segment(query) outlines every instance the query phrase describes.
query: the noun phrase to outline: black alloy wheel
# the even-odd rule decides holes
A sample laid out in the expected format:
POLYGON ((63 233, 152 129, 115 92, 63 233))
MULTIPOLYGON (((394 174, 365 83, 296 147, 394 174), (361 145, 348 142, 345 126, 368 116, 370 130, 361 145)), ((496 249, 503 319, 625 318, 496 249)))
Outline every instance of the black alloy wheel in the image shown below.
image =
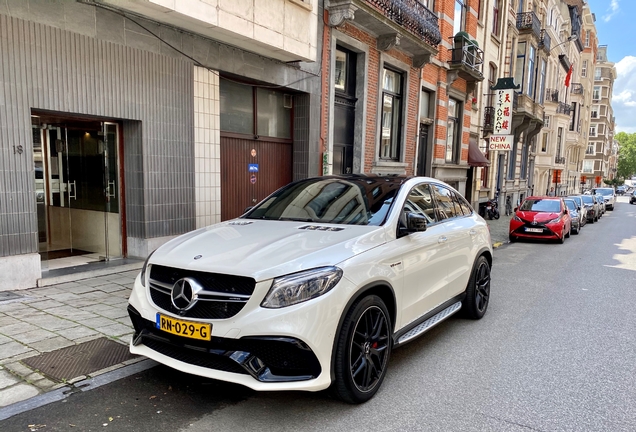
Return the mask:
POLYGON ((490 266, 487 259, 482 255, 476 260, 466 292, 466 297, 463 302, 462 308, 466 317, 473 319, 481 319, 486 312, 489 303, 491 278, 490 273, 490 266))
POLYGON ((384 303, 378 296, 372 295, 362 299, 352 307, 346 317, 342 327, 337 348, 335 368, 336 378, 334 389, 338 397, 349 403, 362 403, 372 398, 378 390, 385 376, 391 349, 392 337, 391 339, 392 325, 388 312, 384 303))

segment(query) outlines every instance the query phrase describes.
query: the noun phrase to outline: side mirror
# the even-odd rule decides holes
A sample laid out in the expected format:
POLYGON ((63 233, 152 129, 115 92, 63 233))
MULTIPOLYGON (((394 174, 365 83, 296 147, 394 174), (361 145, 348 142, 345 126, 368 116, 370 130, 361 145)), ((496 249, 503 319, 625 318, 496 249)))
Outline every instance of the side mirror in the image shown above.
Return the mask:
POLYGON ((516 212, 517 212, 518 208, 519 207, 514 207, 513 211, 516 212))
POLYGON ((410 212, 406 214, 407 222, 407 228, 403 230, 405 233, 409 233, 420 232, 426 231, 427 227, 427 221, 426 217, 416 213, 410 212))
POLYGON ((243 213, 244 214, 248 212, 254 208, 254 206, 249 206, 247 207, 246 207, 243 213))

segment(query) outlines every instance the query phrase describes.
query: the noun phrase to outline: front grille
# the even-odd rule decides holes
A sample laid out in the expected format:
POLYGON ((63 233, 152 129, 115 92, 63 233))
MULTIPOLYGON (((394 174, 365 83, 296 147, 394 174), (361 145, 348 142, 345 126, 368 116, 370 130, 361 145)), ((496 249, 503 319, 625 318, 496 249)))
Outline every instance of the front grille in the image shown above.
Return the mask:
POLYGON ((236 352, 248 353, 258 358, 270 370, 272 374, 281 377, 317 377, 321 371, 321 366, 316 356, 307 345, 297 339, 286 337, 248 337, 236 339, 213 337, 211 341, 203 341, 190 339, 170 334, 157 329, 154 322, 142 318, 135 309, 129 306, 128 310, 135 332, 133 339, 138 344, 137 338, 141 335, 141 343, 154 350, 175 359, 190 364, 230 372, 246 374, 250 372, 229 357, 236 352))
POLYGON ((253 292, 255 285, 254 279, 246 277, 193 271, 156 265, 151 265, 149 287, 152 301, 160 309, 185 317, 203 319, 225 319, 235 316, 244 306, 253 292), (186 311, 182 311, 174 307, 171 300, 171 290, 175 282, 184 277, 195 279, 204 289, 199 295, 199 300, 193 307, 186 311))

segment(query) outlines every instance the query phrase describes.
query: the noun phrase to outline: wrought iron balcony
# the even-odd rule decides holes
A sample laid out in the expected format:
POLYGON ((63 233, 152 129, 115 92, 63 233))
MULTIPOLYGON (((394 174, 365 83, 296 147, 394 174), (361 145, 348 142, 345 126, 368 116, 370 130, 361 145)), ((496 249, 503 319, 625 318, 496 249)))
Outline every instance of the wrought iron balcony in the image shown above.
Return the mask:
POLYGON ((485 134, 494 130, 494 126, 495 108, 491 106, 487 106, 489 107, 485 107, 484 114, 483 130, 485 134))
POLYGON ((385 51, 396 46, 409 55, 413 56, 413 63, 415 67, 420 68, 430 61, 431 56, 437 55, 437 47, 441 40, 441 34, 437 15, 424 6, 419 0, 325 0, 325 7, 329 12, 329 26, 337 27, 348 21, 378 36, 378 50, 385 51))
POLYGON ((571 106, 562 102, 559 102, 558 104, 557 111, 556 109, 557 114, 562 114, 569 115, 571 111, 571 106))
POLYGON ((546 99, 545 97, 546 102, 555 102, 555 103, 559 102, 558 98, 559 94, 559 91, 555 89, 548 89, 550 88, 546 89, 546 99))
POLYGON ((483 79, 482 71, 483 57, 483 51, 469 40, 462 38, 454 42, 454 47, 451 51, 450 69, 457 71, 459 76, 469 82, 482 81, 483 79))
POLYGON ((540 33, 539 46, 540 49, 544 49, 545 52, 549 54, 551 49, 551 39, 549 35, 546 30, 547 29, 541 29, 540 33))
POLYGON ((562 156, 556 156, 555 159, 555 164, 565 164, 566 160, 566 158, 562 156))
POLYGON ((540 39, 541 29, 541 24, 539 19, 534 12, 530 11, 531 12, 517 13, 516 18, 516 26, 520 33, 530 33, 535 36, 538 40, 540 39))
POLYGON ((572 94, 576 94, 580 95, 584 94, 584 89, 582 84, 580 83, 572 83, 571 92, 572 94))

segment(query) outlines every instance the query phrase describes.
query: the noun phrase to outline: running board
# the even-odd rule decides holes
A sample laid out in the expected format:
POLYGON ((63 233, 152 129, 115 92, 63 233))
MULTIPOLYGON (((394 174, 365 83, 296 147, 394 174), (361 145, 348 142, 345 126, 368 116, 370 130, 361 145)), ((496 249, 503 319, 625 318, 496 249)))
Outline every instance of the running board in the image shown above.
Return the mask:
POLYGON ((397 344, 400 345, 417 337, 455 313, 461 308, 462 304, 461 301, 453 304, 447 308, 443 310, 412 329, 406 333, 398 339, 397 344))

